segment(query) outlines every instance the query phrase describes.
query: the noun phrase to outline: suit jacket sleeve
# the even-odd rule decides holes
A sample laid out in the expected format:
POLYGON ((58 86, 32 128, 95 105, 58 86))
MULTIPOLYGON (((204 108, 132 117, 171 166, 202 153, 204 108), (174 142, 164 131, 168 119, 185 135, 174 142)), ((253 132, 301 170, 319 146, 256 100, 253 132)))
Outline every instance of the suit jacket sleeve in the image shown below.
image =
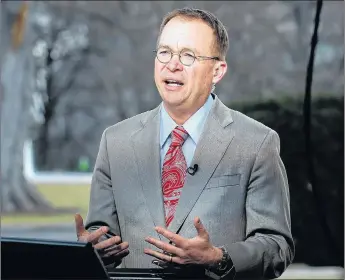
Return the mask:
POLYGON ((241 242, 237 242, 232 244, 227 248, 236 272, 236 278, 275 278, 280 276, 292 261, 294 256, 294 245, 291 233, 291 227, 289 197, 288 182, 286 172, 280 156, 280 142, 278 134, 274 131, 270 130, 260 147, 255 160, 249 180, 246 203, 246 239, 241 242))
MULTIPOLYGON (((108 160, 107 138, 106 134, 107 130, 105 130, 102 135, 93 173, 91 185, 89 207, 85 227, 87 230, 92 231, 104 225, 109 227, 109 234, 106 234, 100 238, 104 240, 114 235, 120 235, 120 232, 115 202, 112 187, 109 159, 108 160)), ((112 265, 114 264, 112 259, 107 259, 103 258, 104 263, 107 265, 112 265)))

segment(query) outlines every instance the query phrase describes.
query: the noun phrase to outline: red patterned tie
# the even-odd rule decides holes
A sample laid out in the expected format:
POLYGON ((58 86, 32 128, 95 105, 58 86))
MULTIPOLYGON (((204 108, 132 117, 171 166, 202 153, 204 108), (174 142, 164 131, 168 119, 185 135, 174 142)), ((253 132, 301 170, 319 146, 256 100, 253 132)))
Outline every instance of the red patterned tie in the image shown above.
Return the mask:
POLYGON ((180 196, 181 190, 184 184, 186 173, 187 166, 185 158, 182 151, 182 146, 188 135, 187 131, 181 126, 177 126, 172 132, 172 141, 170 146, 165 156, 162 172, 162 186, 164 202, 165 212, 166 226, 168 227, 173 219, 180 196))

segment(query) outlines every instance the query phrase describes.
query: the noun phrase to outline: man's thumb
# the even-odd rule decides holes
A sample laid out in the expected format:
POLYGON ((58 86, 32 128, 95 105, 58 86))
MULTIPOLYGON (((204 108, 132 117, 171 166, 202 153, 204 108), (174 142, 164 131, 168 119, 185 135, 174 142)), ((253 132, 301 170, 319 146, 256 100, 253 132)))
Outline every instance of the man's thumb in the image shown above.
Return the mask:
POLYGON ((194 220, 194 225, 196 229, 199 236, 203 238, 208 238, 208 234, 201 221, 199 217, 196 217, 194 220))
POLYGON ((83 219, 81 215, 77 213, 76 215, 75 213, 75 220, 76 232, 78 236, 84 232, 85 230, 84 224, 83 223, 83 219))

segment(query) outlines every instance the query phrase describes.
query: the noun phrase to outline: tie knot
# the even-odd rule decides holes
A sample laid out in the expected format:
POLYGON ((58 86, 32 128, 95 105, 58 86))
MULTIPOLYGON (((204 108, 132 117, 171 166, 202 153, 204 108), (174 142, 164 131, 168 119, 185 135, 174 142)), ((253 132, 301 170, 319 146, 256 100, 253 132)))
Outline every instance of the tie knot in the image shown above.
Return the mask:
POLYGON ((188 136, 188 132, 181 126, 177 126, 172 132, 172 139, 171 146, 182 146, 184 142, 188 136))

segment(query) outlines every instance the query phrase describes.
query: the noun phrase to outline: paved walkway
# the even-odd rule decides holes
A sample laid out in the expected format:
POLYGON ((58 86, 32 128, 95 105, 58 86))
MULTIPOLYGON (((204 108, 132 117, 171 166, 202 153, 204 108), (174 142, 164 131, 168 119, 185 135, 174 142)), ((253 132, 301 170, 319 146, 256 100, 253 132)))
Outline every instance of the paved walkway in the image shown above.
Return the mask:
POLYGON ((69 241, 76 241, 76 236, 74 224, 63 224, 41 225, 1 225, 1 237, 15 237, 28 238, 49 239, 69 241))

